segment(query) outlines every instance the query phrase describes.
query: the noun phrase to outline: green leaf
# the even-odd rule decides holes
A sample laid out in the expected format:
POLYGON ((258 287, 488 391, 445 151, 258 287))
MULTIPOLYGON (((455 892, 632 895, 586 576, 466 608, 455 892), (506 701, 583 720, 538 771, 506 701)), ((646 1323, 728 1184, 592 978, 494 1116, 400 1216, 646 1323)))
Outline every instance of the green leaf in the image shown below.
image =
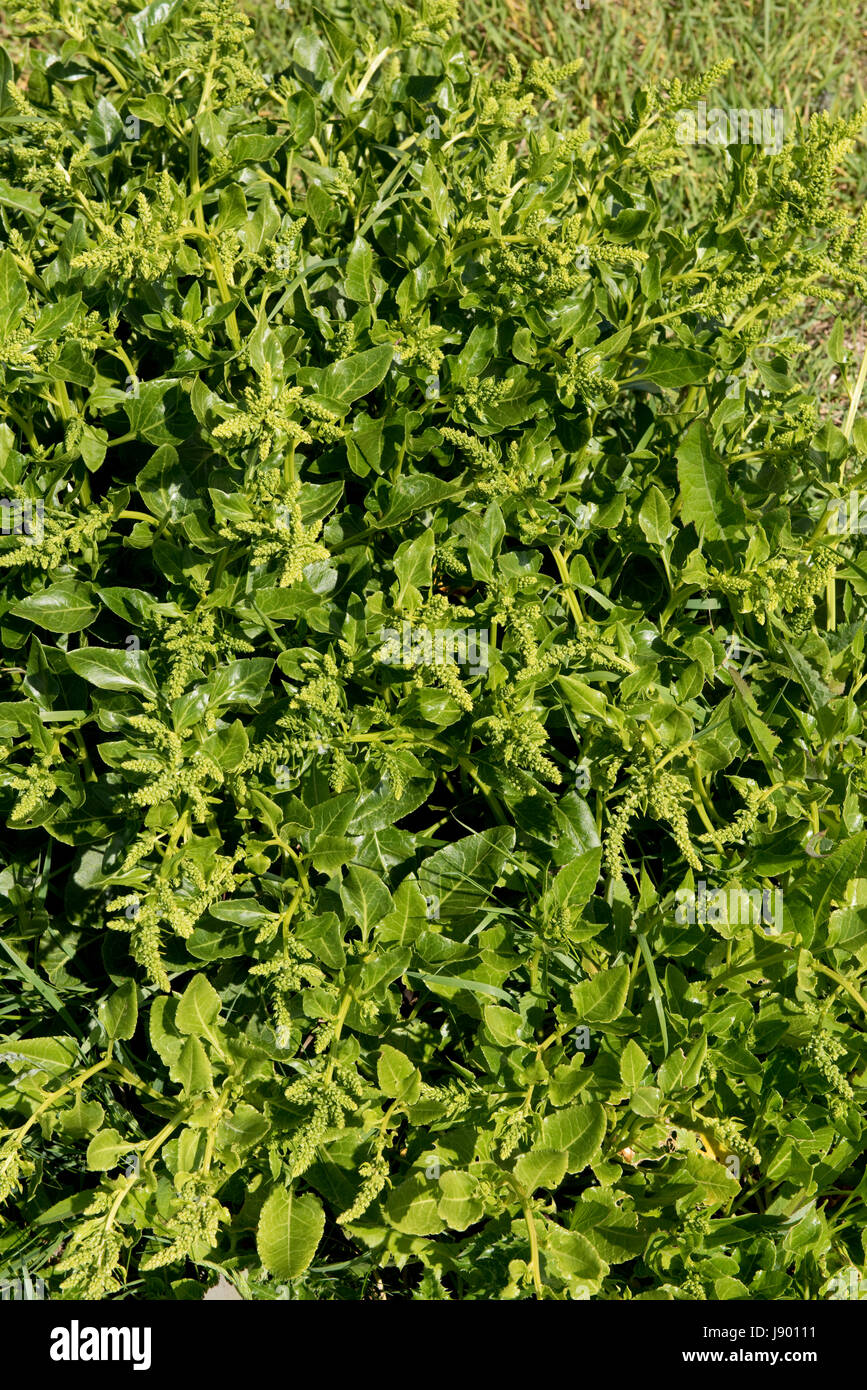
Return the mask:
POLYGON ((497 1044, 504 1047, 510 1047, 517 1045, 522 1023, 521 1016, 512 1010, 496 1005, 485 1005, 483 1011, 486 1029, 497 1044))
POLYGON ((659 298, 661 287, 661 277, 660 258, 658 254, 654 253, 648 259, 642 269, 640 277, 640 284, 642 292, 649 303, 653 303, 659 298))
POLYGON ((601 848, 592 848, 579 854, 559 871, 549 891, 550 899, 561 909, 579 910, 590 900, 599 877, 602 853, 601 848))
POLYGON ((176 1028, 182 1033, 200 1037, 211 1037, 214 1025, 221 1010, 220 996, 203 974, 196 974, 192 978, 178 1001, 175 1019, 176 1028))
POLYGON ((386 1201, 386 1212, 390 1224, 403 1233, 416 1236, 436 1234, 443 1230, 444 1220, 438 1210, 441 1194, 439 1182, 421 1175, 414 1175, 393 1188, 386 1201))
POLYGON ((149 1035, 152 1046, 164 1064, 169 1067, 177 1060, 185 1040, 175 1025, 175 1016, 177 1008, 177 999, 162 995, 153 1001, 150 1011, 149 1024, 149 1035))
POLYGON ((74 1064, 78 1054, 77 1046, 71 1038, 46 1037, 42 1038, 21 1039, 15 1038, 4 1039, 4 1045, 0 1053, 0 1062, 5 1063, 25 1064, 28 1068, 34 1068, 51 1076, 60 1076, 69 1070, 74 1064))
POLYGON ((130 434, 139 440, 159 445, 173 442, 173 437, 166 424, 167 411, 166 398, 176 384, 171 378, 142 383, 134 394, 127 397, 122 406, 128 418, 130 434))
POLYGON ((130 16, 129 24, 137 46, 141 51, 147 47, 155 31, 168 21, 181 4, 181 0, 152 0, 147 6, 130 16))
POLYGON ((210 1091, 213 1087, 213 1074, 210 1060, 198 1036, 189 1036, 185 1039, 178 1056, 171 1068, 171 1078, 180 1085, 188 1095, 210 1091))
POLYGON ((8 249, 0 253, 0 335, 5 337, 19 322, 28 299, 26 284, 20 273, 12 253, 8 249))
POLYGON ((791 667, 808 697, 813 708, 817 712, 833 698, 832 693, 809 662, 796 647, 784 640, 781 645, 787 656, 791 667))
POLYGON ((411 584, 419 589, 430 587, 432 577, 432 569, 435 547, 434 535, 429 531, 424 531, 421 535, 399 547, 395 555, 394 566, 400 585, 397 601, 398 607, 403 604, 406 590, 411 584))
POLYGON ((596 1285, 608 1272, 608 1265, 588 1238, 579 1231, 568 1231, 550 1221, 546 1221, 544 1245, 546 1263, 550 1261, 563 1278, 596 1285))
POLYGON ((598 1158, 606 1128, 605 1114, 601 1105, 595 1101, 558 1110, 547 1116, 542 1123, 542 1143, 545 1148, 557 1151, 565 1151, 567 1155, 567 1172, 578 1173, 598 1158))
POLYGON ((619 1067, 621 1079, 628 1090, 632 1091, 641 1084, 642 1079, 649 1066, 649 1061, 646 1055, 634 1039, 630 1039, 626 1045, 621 1055, 619 1067))
POLYGON ((456 976, 439 972, 435 973, 420 970, 407 972, 409 975, 420 980, 435 991, 465 990, 484 999, 493 998, 512 1003, 512 996, 506 991, 489 983, 466 976, 456 976))
POLYGON ((477 1195, 477 1183, 471 1174, 458 1170, 450 1170, 440 1174, 439 1185, 442 1195, 437 1208, 437 1214, 450 1230, 463 1231, 478 1221, 484 1213, 484 1204, 477 1195))
POLYGON ((193 511, 195 497, 188 472, 179 460, 178 453, 170 443, 164 443, 153 454, 148 462, 136 475, 136 487, 149 510, 162 521, 169 517, 175 520, 193 511))
POLYGON ((849 882, 857 876, 862 866, 867 848, 867 831, 861 831, 826 855, 821 861, 810 866, 804 878, 804 887, 811 897, 814 921, 818 924, 824 923, 833 903, 843 904, 845 891, 849 882))
POLYGON ((401 476, 391 490, 389 496, 389 505, 379 522, 380 528, 394 527, 416 513, 425 511, 453 494, 455 490, 454 483, 426 474, 408 473, 401 476))
POLYGON ((315 955, 333 969, 342 969, 346 961, 346 954, 343 943, 343 930, 336 913, 327 913, 309 919, 295 930, 296 939, 313 951, 315 955))
POLYGON ((539 1147, 519 1157, 514 1166, 514 1175, 519 1185, 526 1194, 530 1195, 540 1188, 544 1187, 551 1191, 555 1191, 564 1178, 567 1168, 567 1153, 560 1151, 539 1147))
POLYGON ((349 252, 344 283, 344 290, 348 298, 363 304, 373 303, 373 252, 368 243, 361 237, 356 237, 349 252))
POLYGON ((577 677, 561 675, 558 679, 558 684, 575 713, 605 723, 608 719, 605 696, 577 677))
POLYGON ((414 878, 408 876, 400 884, 393 894, 393 909, 382 922, 379 936, 384 940, 393 940, 400 945, 404 945, 415 940, 428 925, 428 906, 414 878))
POLYGON ((315 383, 318 393, 328 405, 343 412, 352 402, 367 396, 379 386, 385 378, 392 360, 393 348, 389 343, 367 350, 332 364, 319 374, 315 383))
POLYGON ((674 389, 707 381, 713 369, 713 360, 711 356, 701 351, 658 344, 651 348, 642 375, 664 389, 674 389))
POLYGON ((409 1058, 389 1045, 385 1045, 381 1050, 377 1064, 377 1076, 379 1088, 384 1095, 411 1103, 418 1098, 420 1087, 420 1074, 409 1058))
POLYGON ((270 1127, 264 1116, 251 1105, 241 1100, 232 1113, 221 1118, 217 1132, 217 1142, 220 1148, 243 1150, 257 1146, 269 1131, 270 1127))
POLYGON ((319 1200, 311 1194, 298 1197, 293 1190, 278 1189, 273 1190, 262 1207, 258 1222, 256 1239, 257 1251, 264 1267, 279 1281, 297 1279, 311 1264, 324 1231, 325 1215, 319 1200))
POLYGON ((240 720, 235 720, 232 724, 211 735, 202 745, 202 751, 208 753, 223 771, 230 773, 240 769, 249 751, 249 740, 245 729, 240 720))
POLYGON ((264 658, 250 658, 235 661, 217 668, 209 677, 205 688, 213 705, 222 706, 233 704, 255 704, 259 702, 267 690, 274 665, 274 661, 264 658))
POLYGON ((119 114, 107 97, 100 97, 93 105, 87 129, 88 142, 96 149, 102 151, 110 149, 123 135, 123 123, 119 114))
POLYGON ((624 1009, 628 990, 630 971, 627 965, 600 970, 590 979, 573 986, 570 991, 573 1008, 583 1024, 606 1023, 616 1020, 624 1009))
POLYGON ((696 1197, 700 1200, 716 1206, 729 1203, 741 1193, 741 1187, 722 1164, 697 1153, 688 1153, 685 1162, 686 1176, 697 1186, 696 1197))
POLYGON ((73 672, 91 684, 103 689, 115 691, 134 691, 154 700, 158 697, 158 688, 146 653, 142 651, 122 651, 106 648, 88 647, 69 652, 66 659, 73 672))
POLYGON ((158 93, 149 93, 145 98, 133 98, 127 101, 126 109, 129 114, 158 127, 164 126, 171 112, 171 104, 166 97, 158 93))
POLYGON ((497 878, 515 841, 515 831, 509 827, 503 826, 464 837, 438 851, 426 859, 418 873, 419 885, 423 896, 433 898, 437 903, 441 917, 457 918, 473 914, 484 901, 497 878))
POLYGON ((128 1040, 132 1038, 136 1030, 138 1015, 138 1006, 137 987, 133 981, 127 981, 119 989, 102 1001, 99 1007, 99 1019, 110 1040, 128 1040))
POLYGON ((390 892, 378 874, 364 867, 351 865, 341 885, 340 895, 344 908, 360 927, 364 938, 388 916, 394 905, 390 892))
POLYGON ((720 538, 724 527, 734 519, 724 468, 718 459, 703 421, 696 421, 687 432, 677 451, 677 472, 681 496, 681 515, 684 522, 694 524, 699 535, 711 540, 720 538))
POLYGON ((843 365, 846 360, 846 352, 844 339, 845 325, 841 317, 836 317, 826 344, 826 351, 831 361, 838 365, 843 365))
POLYGON ((452 206, 444 183, 434 161, 429 158, 424 165, 419 182, 420 189, 426 196, 431 206, 438 223, 444 228, 448 225, 449 213, 452 206))
POLYGON ((769 772, 773 774, 775 759, 775 753, 780 741, 771 731, 755 710, 754 702, 749 695, 744 682, 738 677, 736 672, 731 672, 732 677, 738 691, 735 700, 736 707, 746 726, 756 750, 769 772))
POLYGON ((94 1135, 99 1130, 105 1115, 104 1107, 97 1101, 86 1102, 78 1089, 71 1106, 59 1113, 63 1133, 76 1141, 94 1135))
POLYGON ((502 512, 497 503, 492 503, 486 510, 480 522, 474 523, 469 539, 467 549, 468 558, 473 578, 488 581, 494 578, 494 561, 499 552, 506 533, 506 528, 502 512))
POLYGON ((86 1150, 86 1163, 89 1171, 107 1171, 118 1166, 122 1158, 130 1153, 130 1142, 122 1137, 117 1130, 110 1128, 99 1131, 91 1140, 86 1150))
POLYGON ((5 180, 0 179, 0 205, 8 207, 33 217, 38 217, 41 211, 40 197, 38 193, 13 187, 5 180))
POLYGON ((661 548, 671 533, 671 517, 669 508, 663 493, 653 484, 642 502, 638 515, 639 524, 650 545, 661 548))

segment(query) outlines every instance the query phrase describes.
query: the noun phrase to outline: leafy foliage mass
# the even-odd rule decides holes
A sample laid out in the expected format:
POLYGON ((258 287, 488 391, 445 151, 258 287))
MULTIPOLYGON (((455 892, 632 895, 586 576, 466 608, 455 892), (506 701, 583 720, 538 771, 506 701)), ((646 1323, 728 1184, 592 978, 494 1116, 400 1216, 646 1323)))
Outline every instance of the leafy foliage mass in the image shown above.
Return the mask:
MULTIPOLYGON (((168 1, 141 10, 52 0, 20 8, 14 23, 34 39, 22 73, 2 54, 0 205, 7 243, 0 260, 3 695, 0 710, 5 861, 0 882, 4 958, 0 1258, 39 1270, 56 1298, 195 1298, 221 1269, 251 1298, 818 1298, 836 1277, 864 1266, 862 1150, 867 952, 863 613, 867 584, 858 529, 833 520, 867 476, 857 380, 843 430, 797 385, 800 348, 778 325, 803 300, 864 297, 867 221, 841 209, 833 181, 862 121, 815 116, 776 153, 746 144, 718 150, 718 185, 700 225, 666 225, 657 196, 683 163, 677 120, 723 73, 645 93, 599 144, 569 117, 570 70, 541 60, 490 79, 474 70, 448 0, 392 8, 386 45, 327 20, 296 35, 282 72, 262 74, 232 0, 168 1)), ((848 383, 851 368, 839 320, 828 349, 848 383)))

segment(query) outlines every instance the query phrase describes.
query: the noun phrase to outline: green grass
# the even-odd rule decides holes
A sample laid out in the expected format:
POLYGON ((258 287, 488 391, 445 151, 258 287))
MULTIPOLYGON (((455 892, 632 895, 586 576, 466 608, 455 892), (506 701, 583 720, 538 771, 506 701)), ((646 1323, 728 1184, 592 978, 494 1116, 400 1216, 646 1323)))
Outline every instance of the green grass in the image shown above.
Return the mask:
MULTIPOLYGON (((580 10, 569 0, 466 0, 462 8, 464 26, 480 61, 501 66, 510 51, 525 59, 547 54, 563 62, 581 55, 587 72, 578 82, 579 101, 589 110, 622 112, 628 109, 637 86, 708 67, 729 55, 736 63, 719 96, 734 106, 781 105, 790 121, 826 104, 834 115, 862 102, 867 91, 867 4, 798 4, 720 0, 698 7, 690 0, 629 0, 625 3, 591 0, 589 10, 580 10)), ((316 21, 313 0, 294 0, 288 10, 248 0, 247 8, 256 25, 262 48, 277 61, 286 53, 297 25, 316 21)), ((322 0, 319 7, 339 20, 355 15, 377 27, 381 7, 369 0, 322 0)))
MULTIPOLYGON (((731 56, 734 66, 711 98, 726 107, 782 107, 787 131, 822 108, 834 116, 848 115, 867 99, 867 3, 790 4, 788 0, 719 1, 698 7, 690 0, 627 0, 623 3, 593 0, 585 11, 568 0, 464 0, 461 20, 479 64, 502 68, 510 51, 524 61, 547 55, 563 63, 580 56, 585 66, 572 85, 577 114, 603 124, 628 112, 638 88, 678 77, 685 79, 731 56)), ((262 61, 278 70, 287 63, 294 34, 303 24, 315 24, 317 8, 349 25, 352 15, 378 30, 382 8, 372 0, 319 0, 289 0, 290 9, 243 0, 255 26, 262 61)), ((684 181, 682 207, 700 208, 710 186, 706 171, 717 152, 696 151, 694 176, 684 181)), ((850 190, 853 199, 867 195, 867 160, 850 190)))
MULTIPOLYGON (((590 117, 592 131, 627 113, 639 88, 679 77, 684 80, 730 56, 735 62, 727 77, 709 97, 709 104, 740 108, 782 107, 787 132, 819 110, 827 109, 832 116, 848 116, 867 99, 867 3, 792 3, 788 0, 719 0, 698 7, 692 0, 627 0, 623 3, 593 0, 584 11, 568 0, 464 0, 461 19, 475 58, 482 66, 503 67, 511 51, 524 62, 543 55, 565 63, 580 55, 585 65, 570 87, 578 118, 590 117)), ((287 64, 294 34, 303 24, 316 24, 317 7, 349 27, 353 16, 378 31, 382 12, 375 0, 292 0, 290 9, 244 0, 256 27, 257 45, 264 62, 278 71, 287 64)), ((839 406, 830 410, 834 420, 846 412, 846 395, 823 351, 834 319, 818 307, 792 321, 791 328, 812 349, 801 365, 805 381, 827 400, 839 395, 839 406)), ((698 216, 715 189, 719 150, 696 148, 691 169, 676 190, 667 189, 667 205, 674 224, 698 216)), ((849 160, 844 195, 857 205, 867 197, 867 163, 863 155, 849 160)), ((867 334, 863 305, 851 301, 840 309, 845 323, 858 325, 846 338, 854 354, 861 355, 867 334)))
MULTIPOLYGON (((511 51, 523 62, 545 55, 564 63, 580 55, 585 66, 571 86, 577 116, 591 118, 591 130, 602 130, 614 118, 627 114, 638 88, 678 77, 685 79, 729 56, 735 64, 709 101, 727 107, 782 107, 787 131, 819 109, 827 109, 832 116, 849 115, 867 99, 867 2, 793 3, 788 0, 719 0, 697 7, 692 0, 590 0, 586 11, 570 0, 463 0, 462 23, 478 63, 500 69, 511 51)), ((269 0, 241 0, 255 25, 256 45, 264 66, 277 72, 287 66, 294 36, 304 24, 316 25, 318 9, 350 28, 354 18, 376 30, 382 27, 382 6, 375 0, 290 0, 284 8, 269 0)), ((715 187, 718 150, 695 149, 690 172, 666 198, 672 221, 679 222, 699 214, 715 187)), ((813 349, 802 365, 806 380, 827 399, 834 395, 834 384, 823 348, 834 321, 826 310, 793 320, 792 327, 813 349)), ((850 159, 845 196, 857 205, 867 197, 867 158, 850 159)), ((846 341, 859 357, 867 335, 863 306, 849 302, 842 310, 845 323, 857 325, 846 341)), ((16 57, 15 26, 4 22, 0 8, 0 38, 16 57)), ((845 411, 845 394, 839 385, 840 410, 845 411)))

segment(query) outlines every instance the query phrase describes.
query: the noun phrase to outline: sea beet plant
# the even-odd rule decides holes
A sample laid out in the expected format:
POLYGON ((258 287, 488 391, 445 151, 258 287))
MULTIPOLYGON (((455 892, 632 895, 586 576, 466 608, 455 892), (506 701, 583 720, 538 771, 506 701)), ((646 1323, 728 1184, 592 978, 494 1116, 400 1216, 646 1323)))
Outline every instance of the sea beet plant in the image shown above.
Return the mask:
POLYGON ((657 1299, 819 1298, 863 1270, 867 929, 864 595, 859 489, 867 485, 867 430, 857 415, 867 364, 853 370, 840 317, 827 347, 849 399, 819 402, 799 386, 801 352, 784 321, 807 300, 843 305, 864 300, 867 215, 850 216, 835 183, 862 124, 815 116, 777 149, 720 146, 706 216, 697 226, 666 223, 659 194, 689 158, 677 121, 721 75, 645 92, 598 145, 569 115, 574 69, 540 61, 488 78, 472 61, 449 0, 391 7, 384 37, 322 21, 296 34, 282 71, 263 73, 233 0, 131 5, 39 0, 6 9, 25 54, 20 67, 0 53, 2 632, 2 1110, 0 1259, 7 1274, 28 1266, 57 1298, 198 1298, 221 1270, 248 1298, 657 1299))

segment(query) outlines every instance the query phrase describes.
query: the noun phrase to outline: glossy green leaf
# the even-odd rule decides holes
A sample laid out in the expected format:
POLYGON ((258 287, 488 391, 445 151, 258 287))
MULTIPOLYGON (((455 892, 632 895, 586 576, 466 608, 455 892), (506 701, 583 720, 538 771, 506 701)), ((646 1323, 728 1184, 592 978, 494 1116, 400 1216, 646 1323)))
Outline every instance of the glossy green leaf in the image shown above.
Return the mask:
POLYGON ((319 1201, 312 1195, 298 1196, 293 1189, 287 1190, 277 1188, 271 1192, 261 1210, 256 1233, 257 1250, 264 1266, 276 1278, 282 1280, 296 1279, 308 1268, 315 1254, 324 1230, 325 1214, 319 1201))

